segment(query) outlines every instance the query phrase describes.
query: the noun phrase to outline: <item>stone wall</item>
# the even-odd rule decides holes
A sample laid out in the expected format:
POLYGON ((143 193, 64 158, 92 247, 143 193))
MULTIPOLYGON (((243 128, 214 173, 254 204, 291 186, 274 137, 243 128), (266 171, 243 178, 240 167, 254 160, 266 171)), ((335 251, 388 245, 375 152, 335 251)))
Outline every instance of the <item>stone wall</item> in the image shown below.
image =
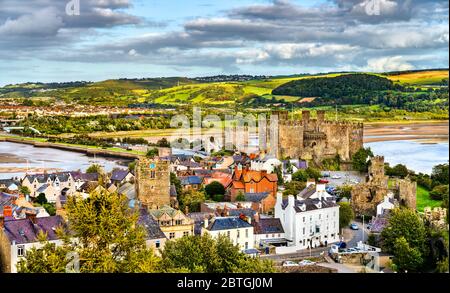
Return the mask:
POLYGON ((152 209, 158 208, 164 205, 170 205, 170 176, 169 161, 161 160, 157 159, 141 158, 137 161, 136 168, 136 191, 139 201, 145 206, 152 209))
POLYGON ((413 181, 412 181, 408 178, 404 179, 398 179, 394 181, 394 185, 397 190, 398 200, 400 204, 401 205, 411 209, 416 209, 416 203, 417 183, 413 181))

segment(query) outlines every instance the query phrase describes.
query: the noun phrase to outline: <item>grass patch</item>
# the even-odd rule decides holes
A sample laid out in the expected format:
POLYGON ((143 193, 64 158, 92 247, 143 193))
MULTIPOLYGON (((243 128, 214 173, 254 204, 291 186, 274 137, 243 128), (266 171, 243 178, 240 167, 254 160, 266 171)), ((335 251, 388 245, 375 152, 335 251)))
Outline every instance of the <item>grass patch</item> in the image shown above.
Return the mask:
POLYGON ((417 199, 416 207, 419 212, 423 212, 425 207, 439 207, 442 205, 442 201, 438 200, 434 200, 430 198, 429 193, 430 192, 421 186, 417 186, 416 200, 417 199))

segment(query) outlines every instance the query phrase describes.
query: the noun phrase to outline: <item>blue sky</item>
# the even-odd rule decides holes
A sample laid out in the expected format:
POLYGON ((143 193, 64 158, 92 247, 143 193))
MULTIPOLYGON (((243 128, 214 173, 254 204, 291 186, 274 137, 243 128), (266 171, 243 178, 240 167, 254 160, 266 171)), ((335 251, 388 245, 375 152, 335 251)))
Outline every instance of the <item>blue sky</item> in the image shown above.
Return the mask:
POLYGON ((123 77, 134 78, 168 76, 201 76, 217 74, 262 74, 269 75, 353 70, 358 71, 388 71, 448 67, 448 1, 438 0, 329 0, 323 1, 265 0, 184 0, 80 0, 81 7, 80 16, 68 16, 65 12, 65 5, 70 0, 0 0, 0 85, 33 81, 49 82, 58 81, 89 80, 93 81, 123 77), (370 4, 375 4, 378 10, 367 10, 370 4))

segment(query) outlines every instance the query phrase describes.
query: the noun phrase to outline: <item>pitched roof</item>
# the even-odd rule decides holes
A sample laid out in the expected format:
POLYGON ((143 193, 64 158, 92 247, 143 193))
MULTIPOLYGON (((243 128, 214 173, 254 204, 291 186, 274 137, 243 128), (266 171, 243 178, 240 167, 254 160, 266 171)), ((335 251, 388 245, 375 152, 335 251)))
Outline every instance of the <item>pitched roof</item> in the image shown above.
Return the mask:
POLYGON ((118 194, 124 194, 129 200, 134 199, 136 198, 136 194, 135 185, 127 182, 118 188, 117 191, 118 194))
POLYGON ((146 230, 147 234, 147 239, 159 239, 166 238, 165 234, 162 231, 158 223, 149 213, 146 209, 140 209, 139 212, 140 212, 138 222, 138 224, 142 225, 146 230))
POLYGON ((74 180, 87 181, 98 181, 99 177, 99 174, 97 173, 85 173, 78 171, 73 171, 75 172, 70 172, 74 180))
POLYGON ((68 172, 63 173, 43 174, 26 175, 24 178, 24 181, 27 177, 29 181, 32 182, 36 179, 39 183, 46 183, 48 180, 49 179, 52 181, 56 180, 57 177, 60 182, 67 182, 71 176, 72 175, 68 172))
POLYGON ((229 209, 228 211, 228 215, 231 216, 238 217, 242 215, 249 217, 253 219, 256 213, 256 211, 250 208, 241 208, 237 209, 229 209))
POLYGON ((201 231, 204 224, 205 218, 211 219, 214 215, 213 213, 207 212, 193 212, 195 213, 191 213, 187 214, 187 218, 188 217, 194 221, 194 234, 197 235, 201 235, 201 231))
POLYGON ((182 185, 186 185, 201 184, 202 182, 201 178, 198 176, 185 176, 187 177, 182 177, 180 178, 181 182, 182 185))
POLYGON ((240 181, 233 181, 233 188, 238 189, 243 189, 245 188, 244 183, 243 183, 240 181))
POLYGON ((215 172, 211 174, 211 177, 206 177, 203 179, 203 183, 206 185, 207 185, 215 181, 219 182, 220 183, 226 188, 232 183, 232 178, 231 174, 227 173, 217 172, 215 172))
POLYGON ((262 171, 248 170, 250 171, 244 171, 243 174, 243 179, 245 183, 252 181, 256 182, 260 182, 263 178, 267 178, 269 181, 274 182, 278 181, 278 179, 277 175, 273 173, 269 174, 266 173, 262 171))
POLYGON ((121 181, 125 179, 128 174, 130 173, 129 170, 123 169, 114 169, 111 176, 111 180, 117 181, 121 181))
POLYGON ((267 234, 284 233, 284 231, 283 227, 279 218, 262 218, 258 221, 256 222, 255 220, 254 225, 254 230, 255 234, 267 234))
POLYGON ((248 201, 258 203, 262 201, 263 200, 268 197, 269 193, 267 192, 264 192, 260 193, 245 193, 245 201, 248 201))
POLYGON ((53 216, 49 217, 36 218, 36 225, 29 219, 21 219, 17 220, 5 221, 4 225, 5 233, 11 244, 14 240, 16 244, 21 244, 37 242, 37 237, 40 231, 42 231, 47 234, 47 239, 50 241, 56 240, 59 238, 56 234, 56 228, 60 226, 64 226, 64 219, 60 216, 53 216))
POLYGON ((310 185, 301 191, 298 195, 300 197, 304 199, 307 199, 311 197, 312 195, 316 193, 316 185, 314 184, 312 184, 310 185))
POLYGON ((243 220, 238 217, 216 217, 209 225, 207 229, 207 230, 211 231, 226 230, 233 229, 245 228, 249 228, 253 227, 248 222, 243 220))

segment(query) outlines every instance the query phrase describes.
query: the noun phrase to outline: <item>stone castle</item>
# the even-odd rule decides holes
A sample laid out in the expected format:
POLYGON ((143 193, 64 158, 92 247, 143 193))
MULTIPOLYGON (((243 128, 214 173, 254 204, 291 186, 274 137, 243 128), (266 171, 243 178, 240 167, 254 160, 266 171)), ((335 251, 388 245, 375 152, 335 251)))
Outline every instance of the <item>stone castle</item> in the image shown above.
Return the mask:
POLYGON ((384 157, 380 156, 376 156, 371 159, 368 170, 368 174, 365 182, 353 186, 351 193, 351 201, 353 209, 357 214, 371 215, 375 215, 377 205, 381 203, 384 200, 385 196, 391 195, 392 196, 396 206, 403 206, 416 210, 416 194, 417 184, 408 178, 402 179, 393 179, 390 187, 388 183, 389 177, 385 175, 384 162, 384 157))
MULTIPOLYGON (((278 116, 278 145, 276 148, 276 156, 279 158, 298 158, 306 160, 311 160, 318 163, 327 158, 333 158, 338 154, 343 161, 349 161, 353 155, 363 146, 363 123, 357 123, 338 121, 329 121, 325 119, 325 111, 317 111, 317 118, 313 120, 310 116, 310 111, 302 111, 302 120, 289 119, 288 111, 276 111, 271 114, 278 116)), ((269 149, 269 152, 274 152, 269 149)))

